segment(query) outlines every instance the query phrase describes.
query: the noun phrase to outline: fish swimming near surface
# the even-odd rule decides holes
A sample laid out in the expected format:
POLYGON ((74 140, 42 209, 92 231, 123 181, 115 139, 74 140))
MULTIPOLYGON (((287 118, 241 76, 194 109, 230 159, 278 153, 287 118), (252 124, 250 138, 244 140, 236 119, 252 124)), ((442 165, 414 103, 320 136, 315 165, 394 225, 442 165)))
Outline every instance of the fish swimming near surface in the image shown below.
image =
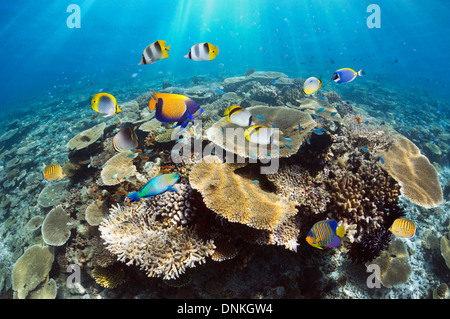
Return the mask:
POLYGON ((193 46, 192 46, 189 52, 183 57, 196 61, 200 61, 213 60, 219 54, 219 50, 218 47, 210 43, 200 43, 193 46))
POLYGON ((112 140, 113 149, 118 152, 126 151, 134 149, 138 146, 138 140, 135 131, 129 127, 126 127, 121 129, 118 133, 116 133, 112 140))
POLYGON ((148 182, 137 192, 133 192, 126 196, 127 203, 133 202, 138 200, 142 198, 149 198, 168 191, 173 191, 177 192, 178 191, 172 187, 177 182, 179 178, 179 174, 173 173, 158 175, 153 178, 148 182))
POLYGON ((335 72, 332 77, 332 81, 333 81, 340 84, 348 83, 352 81, 358 76, 363 76, 364 74, 363 70, 360 70, 357 72, 349 68, 343 68, 336 71, 335 72))
POLYGON ((60 165, 48 165, 50 166, 46 166, 43 173, 44 177, 47 181, 58 181, 66 177, 66 175, 63 169, 60 165))
POLYGON ((226 115, 226 120, 231 123, 233 123, 240 126, 250 126, 255 124, 253 121, 252 114, 247 110, 239 106, 235 105, 231 105, 225 110, 224 115, 225 117, 226 115))
POLYGON ((246 77, 252 74, 256 71, 254 68, 249 69, 245 74, 245 78, 246 77))
POLYGON ((159 60, 170 57, 169 56, 168 52, 170 49, 170 45, 166 46, 166 42, 163 40, 158 40, 149 45, 144 49, 140 63, 137 65, 151 64, 159 60))
POLYGON ((107 116, 111 116, 120 112, 122 112, 121 111, 116 100, 114 96, 108 93, 98 93, 93 96, 93 97, 91 101, 91 105, 93 110, 99 113, 103 114, 107 116))
POLYGON ((312 246, 321 249, 324 247, 330 248, 339 246, 341 242, 340 237, 344 237, 345 233, 345 227, 341 225, 342 226, 337 226, 338 224, 336 220, 323 220, 314 224, 306 237, 306 241, 312 246))
POLYGON ((319 79, 315 77, 308 77, 310 78, 306 79, 303 85, 302 93, 305 95, 309 95, 314 93, 320 89, 322 85, 322 81, 319 79))
POLYGON ((414 236, 416 230, 416 226, 414 222, 408 219, 404 218, 399 218, 395 220, 394 221, 392 225, 389 229, 395 236, 401 237, 410 238, 414 236))
POLYGON ((244 134, 245 138, 251 142, 259 144, 270 144, 273 142, 273 138, 274 138, 272 129, 268 127, 260 125, 255 125, 248 128, 244 131, 244 134))
POLYGON ((154 92, 149 104, 150 111, 156 110, 155 118, 162 123, 170 123, 177 122, 176 127, 181 126, 180 130, 176 133, 178 134, 186 128, 190 121, 194 121, 196 117, 202 114, 203 110, 195 101, 185 96, 177 94, 161 93, 156 93, 154 92))

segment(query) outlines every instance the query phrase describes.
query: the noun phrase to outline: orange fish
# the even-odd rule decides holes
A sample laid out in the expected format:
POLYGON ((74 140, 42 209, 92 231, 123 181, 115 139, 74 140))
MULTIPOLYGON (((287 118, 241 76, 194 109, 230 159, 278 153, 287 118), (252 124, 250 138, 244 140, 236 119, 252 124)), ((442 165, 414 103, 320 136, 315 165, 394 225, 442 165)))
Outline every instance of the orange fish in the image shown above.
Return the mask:
POLYGON ((144 156, 140 159, 144 160, 142 161, 146 161, 150 158, 148 156, 144 156))
POLYGON ((174 167, 172 166, 163 166, 160 168, 165 169, 174 169, 174 167))
POLYGON ((136 149, 132 152, 135 153, 143 152, 142 151, 142 149, 136 149))
POLYGON ((67 176, 66 175, 60 165, 48 165, 50 166, 46 166, 44 170, 44 178, 49 181, 57 181, 62 179, 67 176))
POLYGON ((356 121, 360 124, 361 124, 361 119, 359 117, 355 117, 356 121))
POLYGON ((127 192, 126 192, 122 190, 114 192, 117 194, 127 195, 127 192))
POLYGON ((100 202, 102 198, 102 196, 100 194, 97 201, 100 202))

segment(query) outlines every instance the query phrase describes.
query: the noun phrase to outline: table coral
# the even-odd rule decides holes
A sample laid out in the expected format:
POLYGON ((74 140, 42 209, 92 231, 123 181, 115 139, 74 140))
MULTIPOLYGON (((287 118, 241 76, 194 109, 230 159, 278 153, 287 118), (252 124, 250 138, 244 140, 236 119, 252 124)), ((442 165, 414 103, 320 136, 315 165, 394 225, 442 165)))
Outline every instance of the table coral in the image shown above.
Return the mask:
POLYGON ((97 141, 103 134, 103 132, 106 126, 106 123, 102 123, 98 124, 91 128, 84 131, 83 131, 75 136, 67 143, 67 147, 70 149, 78 150, 83 149, 87 147, 97 141))
POLYGON ((136 166, 133 165, 133 153, 128 151, 124 151, 116 155, 111 158, 105 163, 103 168, 100 174, 101 176, 101 184, 110 186, 120 184, 120 182, 130 177, 136 173, 136 166))
POLYGON ((41 230, 43 239, 46 244, 53 246, 60 246, 66 243, 70 237, 71 233, 70 229, 72 228, 71 219, 64 210, 61 206, 57 206, 50 211, 45 218, 42 224, 41 230))

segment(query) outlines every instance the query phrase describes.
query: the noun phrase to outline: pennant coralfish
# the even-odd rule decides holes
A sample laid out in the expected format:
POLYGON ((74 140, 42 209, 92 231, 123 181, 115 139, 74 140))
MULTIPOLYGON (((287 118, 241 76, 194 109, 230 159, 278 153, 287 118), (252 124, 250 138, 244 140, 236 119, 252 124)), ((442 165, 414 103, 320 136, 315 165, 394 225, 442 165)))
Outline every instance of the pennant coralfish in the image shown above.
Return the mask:
POLYGON ((196 117, 202 114, 203 110, 195 101, 185 96, 177 94, 161 93, 154 93, 149 103, 149 107, 150 111, 156 110, 155 118, 162 123, 170 123, 177 122, 176 127, 181 126, 180 130, 176 133, 178 134, 186 128, 190 121, 194 121, 196 117))
POLYGON ((345 226, 337 226, 337 221, 333 220, 323 220, 315 223, 307 235, 306 240, 311 246, 321 249, 324 247, 330 248, 339 246, 341 242, 339 237, 343 237, 345 234, 345 226))

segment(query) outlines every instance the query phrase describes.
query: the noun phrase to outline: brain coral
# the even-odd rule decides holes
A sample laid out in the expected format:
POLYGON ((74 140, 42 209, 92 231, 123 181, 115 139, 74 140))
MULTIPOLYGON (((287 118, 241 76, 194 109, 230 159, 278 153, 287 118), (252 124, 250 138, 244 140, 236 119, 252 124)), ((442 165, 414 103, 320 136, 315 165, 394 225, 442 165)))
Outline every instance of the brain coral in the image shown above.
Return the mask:
POLYGON ((197 234, 193 228, 172 225, 166 226, 157 220, 155 214, 144 200, 122 208, 118 206, 112 209, 110 215, 99 227, 103 239, 106 243, 107 249, 117 256, 118 260, 129 265, 135 264, 145 271, 149 277, 160 277, 164 279, 175 279, 185 272, 187 268, 192 268, 198 263, 204 263, 207 257, 213 254, 215 247, 211 240, 203 241, 197 234))
POLYGON ((253 148, 243 134, 245 128, 240 127, 237 125, 229 122, 223 118, 207 130, 206 133, 208 140, 228 151, 238 155, 244 158, 249 158, 249 152, 254 154, 259 158, 266 158, 267 152, 272 157, 288 157, 296 153, 306 138, 307 134, 316 126, 316 123, 308 113, 284 107, 277 107, 255 106, 246 109, 252 113, 254 122, 258 125, 263 125, 269 127, 275 126, 279 131, 279 141, 275 141, 281 148, 268 146, 265 148, 252 150, 253 148), (236 129, 236 135, 227 133, 227 129, 236 129), (284 138, 290 138, 293 142, 285 142, 284 138), (262 116, 263 120, 256 117, 256 115, 262 116), (301 126, 301 131, 299 131, 299 121, 301 126), (286 143, 290 147, 285 147, 286 143))
POLYGON ((101 172, 101 176, 102 184, 108 186, 120 184, 120 181, 124 180, 135 174, 136 168, 133 164, 133 157, 130 156, 134 154, 132 152, 124 151, 114 156, 107 161, 101 172))
POLYGON ((228 220, 234 222, 244 224, 257 229, 273 230, 289 217, 297 213, 296 206, 297 202, 291 202, 286 199, 275 194, 264 191, 258 184, 252 184, 250 180, 239 175, 234 172, 237 168, 243 167, 243 164, 224 164, 217 156, 206 156, 203 160, 195 165, 190 172, 189 179, 192 187, 200 192, 207 207, 228 220))
POLYGON ((14 291, 14 297, 20 299, 25 299, 30 291, 34 290, 39 284, 47 279, 55 257, 48 246, 35 245, 28 248, 20 258, 16 262, 13 267, 12 274, 12 287, 14 291))
POLYGON ((42 237, 45 243, 52 246, 60 246, 66 243, 70 236, 71 220, 69 216, 65 212, 61 206, 57 206, 50 211, 45 218, 42 224, 41 233, 42 231, 42 237))
POLYGON ((106 123, 103 122, 93 127, 82 132, 75 136, 66 144, 69 149, 73 149, 77 150, 85 148, 92 144, 96 141, 101 137, 106 126, 106 123))
POLYGON ((436 170, 426 157, 422 155, 416 145, 402 135, 398 135, 393 146, 386 151, 380 152, 380 154, 384 159, 386 163, 382 166, 401 186, 400 192, 413 203, 426 208, 431 208, 440 205, 443 201, 443 194, 436 170))

